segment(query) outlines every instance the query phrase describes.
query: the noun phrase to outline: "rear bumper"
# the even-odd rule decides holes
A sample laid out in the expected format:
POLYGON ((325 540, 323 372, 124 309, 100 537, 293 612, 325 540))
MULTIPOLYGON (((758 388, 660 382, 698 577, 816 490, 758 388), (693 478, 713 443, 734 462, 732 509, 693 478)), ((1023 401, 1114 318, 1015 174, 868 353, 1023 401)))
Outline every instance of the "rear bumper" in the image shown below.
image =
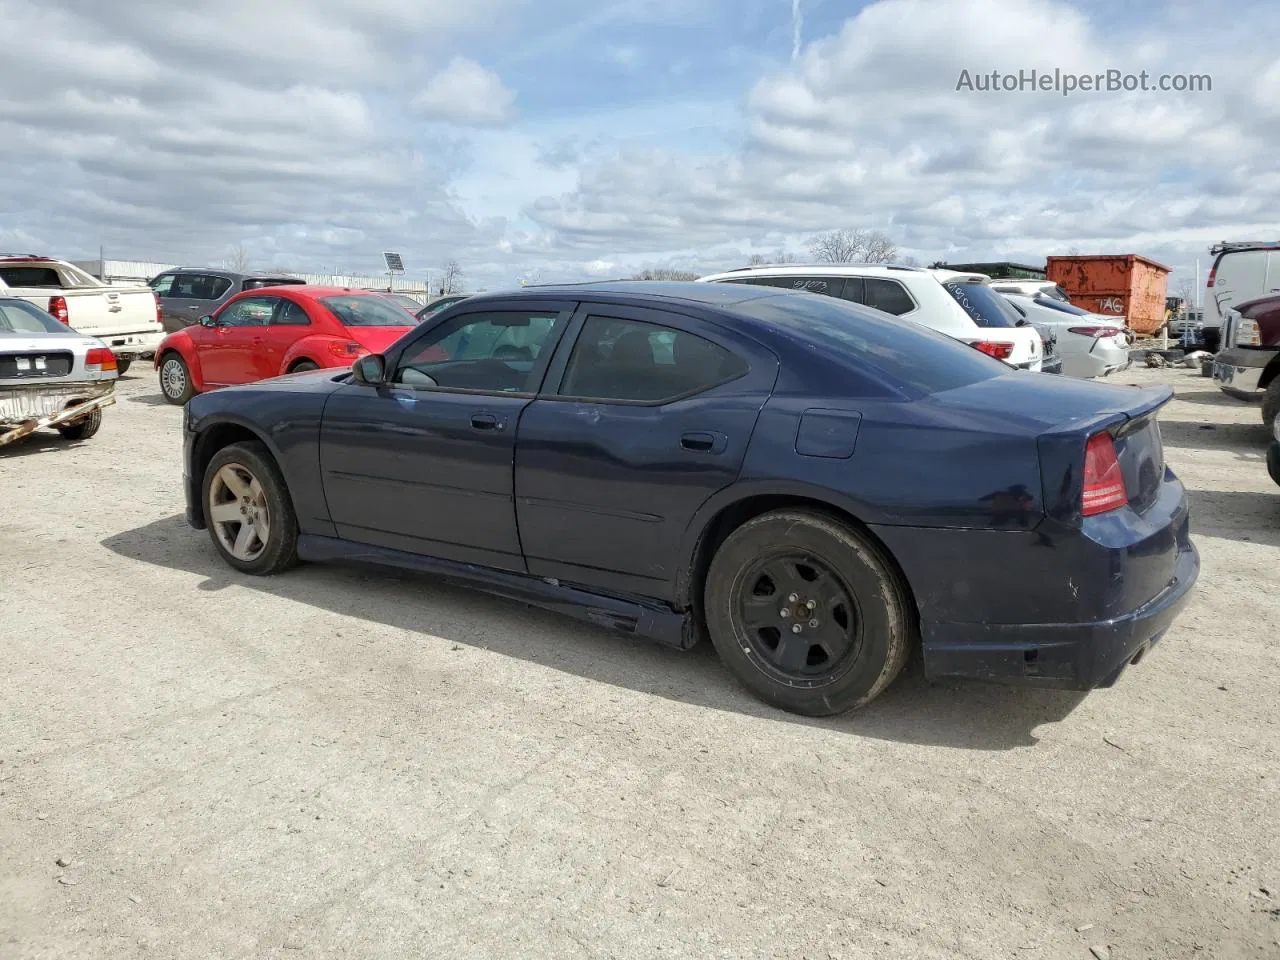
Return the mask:
POLYGON ((145 332, 100 337, 118 358, 128 360, 150 358, 154 355, 165 335, 163 329, 145 332))
POLYGON ((1241 349, 1237 347, 1220 351, 1215 358, 1213 373, 1214 379, 1223 392, 1242 399, 1251 400, 1261 395, 1260 382, 1264 370, 1277 355, 1277 351, 1241 349))
POLYGON ((925 646, 925 670, 930 677, 959 677, 1073 690, 1104 688, 1113 685, 1126 667, 1137 662, 1159 641, 1188 602, 1200 570, 1199 554, 1189 542, 1178 556, 1174 578, 1164 590, 1145 605, 1125 615, 1104 621, 1076 624, 1033 624, 1021 625, 947 624, 935 625, 925 646))
POLYGON ((0 446, 4 446, 43 428, 66 426, 82 419, 93 410, 113 404, 115 400, 114 388, 115 379, 95 383, 71 385, 63 388, 48 388, 41 390, 0 390, 0 446))
POLYGON ((1062 374, 1063 370, 1063 360, 1059 355, 1054 357, 1042 360, 1040 372, 1051 374, 1062 374))

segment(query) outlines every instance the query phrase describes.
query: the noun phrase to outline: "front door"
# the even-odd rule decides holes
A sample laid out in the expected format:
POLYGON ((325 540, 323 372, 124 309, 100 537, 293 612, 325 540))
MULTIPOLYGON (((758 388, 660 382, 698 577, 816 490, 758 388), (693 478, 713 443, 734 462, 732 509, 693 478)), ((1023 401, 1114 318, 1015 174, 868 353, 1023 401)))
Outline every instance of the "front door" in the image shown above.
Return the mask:
POLYGON ((695 513, 713 494, 736 481, 758 414, 777 379, 777 360, 758 346, 689 316, 644 309, 583 305, 575 322, 582 330, 571 347, 566 341, 547 388, 522 416, 516 459, 515 490, 520 533, 530 575, 558 578, 608 590, 662 598, 673 596, 682 538, 695 513))
POLYGON ((215 326, 197 342, 197 355, 203 378, 207 384, 222 386, 251 382, 257 379, 255 352, 263 339, 279 298, 272 296, 250 296, 232 301, 215 316, 215 326))
POLYGON ((301 304, 286 297, 280 297, 278 306, 266 330, 262 332, 260 341, 254 345, 253 361, 256 379, 267 379, 281 375, 285 356, 291 347, 310 332, 311 320, 306 310, 301 304))
POLYGON ((539 388, 549 357, 572 312, 572 304, 505 305, 500 301, 434 324, 387 359, 387 385, 351 384, 334 393, 327 403, 321 428, 320 463, 326 499, 340 538, 419 554, 524 573, 513 499, 513 463, 519 419, 539 388))

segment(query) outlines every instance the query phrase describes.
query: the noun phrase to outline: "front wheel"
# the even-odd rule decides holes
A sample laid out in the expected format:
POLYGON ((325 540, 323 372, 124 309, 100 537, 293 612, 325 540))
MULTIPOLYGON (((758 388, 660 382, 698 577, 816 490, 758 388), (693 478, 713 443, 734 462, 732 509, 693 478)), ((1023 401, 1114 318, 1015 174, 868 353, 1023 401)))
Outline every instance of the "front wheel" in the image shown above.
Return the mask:
POLYGON ((865 705, 882 692, 901 672, 908 655, 913 630, 907 593, 894 567, 875 544, 853 527, 821 513, 804 510, 780 510, 752 519, 731 533, 713 556, 703 596, 707 629, 722 661, 755 694, 779 708, 809 716, 832 715, 865 705))
POLYGON ((189 370, 183 359, 175 351, 166 354, 161 363, 159 377, 162 394, 168 402, 177 405, 184 405, 196 393, 189 370))
POLYGON ((257 575, 269 575, 283 571, 297 564, 297 520, 285 481, 266 447, 257 441, 231 444, 214 455, 205 471, 202 488, 205 517, 213 544, 226 563, 242 572, 257 575))
POLYGON ((1268 386, 1263 397, 1261 411, 1263 422, 1269 429, 1273 428, 1274 423, 1280 413, 1280 375, 1277 375, 1268 386))

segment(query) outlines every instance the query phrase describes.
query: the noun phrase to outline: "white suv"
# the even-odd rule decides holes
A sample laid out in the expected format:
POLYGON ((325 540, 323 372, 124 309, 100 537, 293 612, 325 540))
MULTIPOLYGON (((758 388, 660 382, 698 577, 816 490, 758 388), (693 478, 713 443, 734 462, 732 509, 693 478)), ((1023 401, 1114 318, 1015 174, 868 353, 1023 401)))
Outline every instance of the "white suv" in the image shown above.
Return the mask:
POLYGON ((945 270, 878 264, 823 264, 749 267, 700 278, 700 282, 731 282, 801 290, 833 296, 859 303, 945 333, 1015 367, 1035 371, 1041 370, 1044 347, 1039 333, 1000 296, 993 291, 986 275, 945 270))

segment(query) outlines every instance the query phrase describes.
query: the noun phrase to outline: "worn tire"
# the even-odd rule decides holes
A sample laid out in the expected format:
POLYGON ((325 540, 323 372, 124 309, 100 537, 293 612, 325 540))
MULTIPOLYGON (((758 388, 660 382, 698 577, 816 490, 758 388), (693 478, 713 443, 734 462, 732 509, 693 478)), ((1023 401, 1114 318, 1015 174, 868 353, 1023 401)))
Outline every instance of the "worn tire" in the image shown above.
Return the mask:
POLYGON ((863 706, 880 694, 898 676, 906 662, 914 639, 914 620, 907 590, 894 564, 868 537, 850 525, 815 510, 785 509, 758 516, 733 531, 718 548, 711 562, 704 591, 704 615, 708 632, 722 661, 746 687, 767 702, 788 711, 809 716, 833 715, 863 706), (861 633, 853 653, 838 661, 826 675, 799 683, 786 681, 771 674, 754 648, 738 610, 738 599, 758 561, 788 552, 806 554, 836 573, 856 606, 861 633))
POLYGON ((263 576, 279 573, 298 564, 297 548, 298 528, 296 516, 286 483, 274 459, 264 444, 253 441, 232 444, 217 452, 209 462, 201 482, 201 501, 209 534, 218 553, 228 565, 244 573, 263 576), (264 491, 270 529, 262 552, 251 560, 243 560, 234 556, 223 543, 218 527, 212 516, 210 495, 214 480, 222 468, 229 465, 239 466, 256 479, 264 491))
POLYGON ((117 358, 117 377, 123 377, 130 368, 132 360, 117 358))
POLYGON ((196 393, 189 369, 182 357, 175 351, 169 351, 162 358, 159 369, 160 389, 166 400, 174 405, 184 405, 196 393))
POLYGON ((301 360, 293 365, 290 369, 289 373, 296 373, 309 371, 319 369, 318 364, 308 360, 301 360))
POLYGON ((102 408, 96 408, 84 419, 72 424, 57 427, 58 431, 63 438, 72 441, 80 441, 89 439, 97 433, 102 423, 102 408))
POLYGON ((1271 430, 1277 417, 1280 413, 1280 375, 1274 377, 1268 386, 1262 400, 1261 413, 1264 424, 1271 430))

